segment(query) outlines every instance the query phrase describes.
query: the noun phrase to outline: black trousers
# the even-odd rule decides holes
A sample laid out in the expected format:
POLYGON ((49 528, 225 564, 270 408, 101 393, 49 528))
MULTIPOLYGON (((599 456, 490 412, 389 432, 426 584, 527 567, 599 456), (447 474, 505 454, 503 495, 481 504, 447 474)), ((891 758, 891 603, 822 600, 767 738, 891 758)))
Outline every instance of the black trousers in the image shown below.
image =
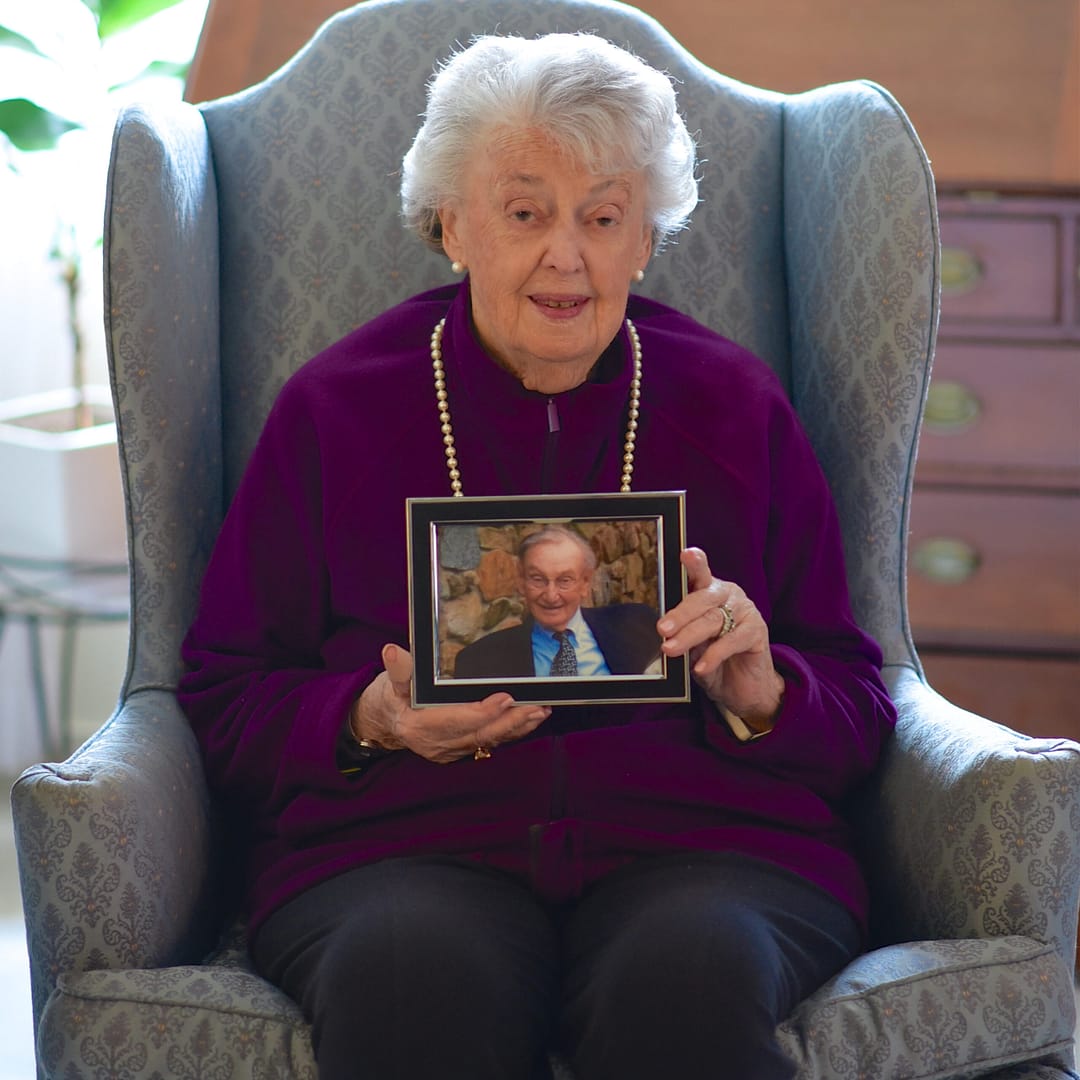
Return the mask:
POLYGON ((546 1050, 556 1046, 569 1058, 577 1080, 718 1080, 782 1080, 795 1072, 774 1038, 775 1027, 798 1003, 855 955, 860 945, 856 923, 842 906, 819 889, 770 864, 742 857, 691 853, 639 860, 593 886, 577 903, 553 908, 542 903, 517 879, 464 860, 442 857, 394 858, 347 872, 303 894, 271 916, 252 943, 257 969, 298 1001, 311 1023, 320 1080, 535 1080, 547 1076, 546 1050))

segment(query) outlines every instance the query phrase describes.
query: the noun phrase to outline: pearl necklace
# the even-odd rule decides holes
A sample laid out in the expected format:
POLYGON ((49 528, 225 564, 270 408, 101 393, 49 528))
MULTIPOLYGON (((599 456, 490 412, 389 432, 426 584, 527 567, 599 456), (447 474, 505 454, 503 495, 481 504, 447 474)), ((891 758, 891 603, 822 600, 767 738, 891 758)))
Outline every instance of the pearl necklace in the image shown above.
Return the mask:
MULTIPOLYGON (((436 399, 452 493, 455 497, 463 496, 460 468, 457 458, 445 376, 441 345, 446 319, 442 318, 438 323, 431 334, 430 351, 433 367, 436 399)), ((623 450, 623 465, 619 490, 622 494, 630 492, 641 394, 642 360, 642 349, 636 328, 631 320, 627 319, 625 324, 631 340, 633 355, 633 375, 630 384, 628 418, 623 450)))

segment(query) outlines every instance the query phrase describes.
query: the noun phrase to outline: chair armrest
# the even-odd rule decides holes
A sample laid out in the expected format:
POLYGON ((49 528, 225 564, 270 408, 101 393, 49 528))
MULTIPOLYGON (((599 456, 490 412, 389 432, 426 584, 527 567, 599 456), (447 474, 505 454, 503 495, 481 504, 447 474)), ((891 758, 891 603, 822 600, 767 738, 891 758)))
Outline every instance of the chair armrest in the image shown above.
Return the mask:
POLYGON ((893 941, 903 940, 1024 935, 1055 946, 1070 970, 1074 967, 1080 890, 1080 846, 1075 842, 1080 813, 1080 746, 1066 739, 1033 739, 955 707, 933 691, 911 669, 891 668, 886 673, 900 715, 896 733, 884 755, 877 796, 870 815, 866 858, 872 886, 874 936, 893 941))
POLYGON ((96 734, 65 763, 33 765, 17 779, 10 795, 30 961, 35 1023, 60 973, 92 969, 152 968, 197 960, 207 952, 214 939, 218 916, 211 876, 213 862, 210 802, 195 738, 172 693, 156 691, 137 694, 96 734))

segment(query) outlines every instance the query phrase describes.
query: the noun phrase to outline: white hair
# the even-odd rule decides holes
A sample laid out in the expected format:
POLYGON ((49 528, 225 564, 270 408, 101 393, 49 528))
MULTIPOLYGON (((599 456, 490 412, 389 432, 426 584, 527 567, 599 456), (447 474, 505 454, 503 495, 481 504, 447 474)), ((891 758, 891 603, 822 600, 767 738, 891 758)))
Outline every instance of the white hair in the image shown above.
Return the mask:
POLYGON ((597 557, 592 547, 582 535, 573 529, 557 524, 550 524, 544 526, 539 530, 528 535, 522 540, 518 548, 518 559, 523 566, 527 554, 534 548, 546 544, 555 544, 569 541, 579 548, 582 554, 584 566, 587 574, 593 573, 597 567, 597 557))
POLYGON ((482 36, 449 58, 429 82, 427 108, 423 123, 403 161, 401 196, 405 224, 438 251, 442 249, 442 233, 437 211, 441 204, 464 195, 459 186, 464 167, 486 135, 496 128, 538 128, 580 164, 599 174, 642 169, 647 182, 646 220, 652 227, 655 248, 684 227, 698 200, 695 146, 678 111, 671 78, 606 40, 590 34, 551 34, 533 39, 505 36, 482 36))

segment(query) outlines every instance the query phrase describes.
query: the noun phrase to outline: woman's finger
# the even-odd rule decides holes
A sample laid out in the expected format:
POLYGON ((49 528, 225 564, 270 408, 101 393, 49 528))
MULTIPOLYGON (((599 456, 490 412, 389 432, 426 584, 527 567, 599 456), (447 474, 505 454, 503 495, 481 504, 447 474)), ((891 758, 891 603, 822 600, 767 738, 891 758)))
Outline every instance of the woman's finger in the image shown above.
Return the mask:
POLYGON ((670 656, 683 654, 712 643, 718 643, 727 639, 723 631, 726 624, 722 609, 712 605, 678 628, 677 632, 663 642, 661 647, 665 654, 670 656))
POLYGON ((737 624, 741 621, 740 610, 752 606, 735 586, 718 582, 719 589, 707 594, 703 590, 690 595, 659 622, 658 629, 663 637, 662 648, 666 655, 680 655, 705 642, 728 636, 734 628, 731 619, 737 624))
POLYGON ((718 671, 728 659, 745 651, 753 641, 749 627, 739 627, 725 635, 712 635, 704 639, 689 652, 694 676, 706 676, 718 671))
POLYGON ((734 591, 734 586, 713 577, 705 553, 698 548, 688 548, 680 553, 680 560, 687 572, 688 594, 683 600, 668 611, 658 623, 658 630, 662 637, 668 638, 680 633, 685 626, 707 615, 709 609, 718 607, 727 600, 734 591))
POLYGON ((407 699, 411 697, 411 682, 413 671, 413 663, 411 655, 407 650, 393 644, 387 643, 382 650, 382 662, 396 694, 407 699))
POLYGON ((692 547, 683 550, 680 554, 680 560, 687 573, 688 585, 691 593, 707 587, 712 583, 713 579, 706 554, 700 548, 692 547))
POLYGON ((497 746, 507 742, 516 741, 528 735, 551 716, 551 707, 530 705, 515 705, 490 724, 478 729, 477 736, 482 744, 489 747, 497 746))

